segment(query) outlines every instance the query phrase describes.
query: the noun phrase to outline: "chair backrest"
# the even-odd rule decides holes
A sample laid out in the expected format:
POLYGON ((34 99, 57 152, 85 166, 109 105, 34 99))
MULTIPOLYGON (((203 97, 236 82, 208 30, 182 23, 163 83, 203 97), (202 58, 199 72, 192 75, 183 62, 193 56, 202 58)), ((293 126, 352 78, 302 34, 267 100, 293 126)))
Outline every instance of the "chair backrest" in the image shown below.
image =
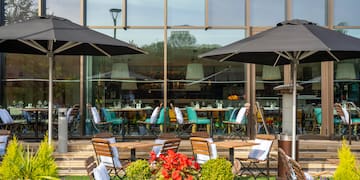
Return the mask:
POLYGON ((152 113, 150 117, 150 122, 151 124, 155 124, 157 121, 161 112, 160 111, 162 110, 158 110, 161 108, 159 107, 155 107, 155 108, 152 113))
POLYGON ((94 149, 98 162, 99 163, 101 162, 105 164, 105 166, 107 166, 115 168, 121 167, 121 164, 118 158, 118 152, 116 148, 117 147, 111 147, 110 143, 115 143, 115 138, 92 138, 92 142, 94 149))
POLYGON ((191 137, 190 140, 192 148, 193 155, 196 160, 199 164, 202 164, 211 159, 212 155, 210 145, 210 143, 207 138, 195 137, 191 137))
POLYGON ((236 116, 236 120, 235 122, 239 124, 245 124, 246 122, 246 113, 247 109, 246 107, 242 107, 238 112, 236 116))
POLYGON ((175 139, 169 139, 164 142, 161 150, 161 154, 167 154, 168 150, 172 150, 176 153, 178 150, 180 145, 181 139, 177 138, 175 139))
POLYGON ((258 134, 255 139, 255 143, 258 143, 258 145, 252 146, 248 156, 249 159, 262 160, 260 161, 266 160, 270 157, 269 156, 275 136, 274 135, 262 134, 258 134))
POLYGON ((101 108, 101 111, 103 114, 105 121, 108 122, 112 121, 112 117, 109 111, 105 108, 101 108))
MULTIPOLYGON (((156 122, 156 124, 164 124, 165 121, 168 122, 168 116, 165 116, 165 109, 163 108, 162 107, 159 113, 159 116, 156 122)), ((168 111, 168 108, 166 108, 166 111, 168 111)), ((167 112, 166 114, 168 114, 167 112)))
POLYGON ((237 115, 240 109, 239 108, 236 108, 232 109, 226 112, 228 115, 229 113, 227 120, 231 122, 235 122, 236 120, 237 115))
POLYGON ((9 113, 6 109, 0 109, 0 118, 4 124, 10 124, 14 123, 14 121, 10 114, 9 113))
POLYGON ((346 109, 347 108, 344 108, 340 105, 342 104, 337 103, 336 102, 334 106, 336 111, 338 115, 341 119, 342 123, 347 124, 349 124, 350 121, 349 114, 346 109))
POLYGON ((286 179, 297 179, 297 175, 296 175, 291 163, 289 161, 290 157, 287 155, 283 149, 279 147, 278 150, 279 162, 277 162, 282 164, 284 169, 283 170, 284 174, 285 172, 286 179))
POLYGON ((186 107, 186 111, 188 116, 188 120, 193 123, 196 123, 198 118, 195 110, 191 107, 186 107))
POLYGON ((85 161, 85 166, 88 176, 91 179, 89 180, 94 180, 94 170, 97 166, 96 161, 94 157, 95 156, 92 156, 88 157, 85 161))
POLYGON ((5 155, 6 151, 6 150, 8 143, 11 133, 9 130, 0 130, 0 156, 1 156, 5 155))
POLYGON ((206 131, 195 131, 197 132, 192 132, 191 135, 191 137, 196 137, 209 138, 210 136, 208 132, 206 131))
POLYGON ((314 114, 316 121, 317 124, 321 125, 322 123, 322 109, 319 107, 317 107, 312 110, 314 110, 314 114))
POLYGON ((182 113, 180 109, 181 108, 175 107, 174 106, 175 117, 176 115, 176 120, 178 124, 183 124, 184 122, 184 118, 182 113))
POLYGON ((91 111, 92 117, 93 120, 96 124, 101 122, 101 119, 96 107, 91 107, 91 111))

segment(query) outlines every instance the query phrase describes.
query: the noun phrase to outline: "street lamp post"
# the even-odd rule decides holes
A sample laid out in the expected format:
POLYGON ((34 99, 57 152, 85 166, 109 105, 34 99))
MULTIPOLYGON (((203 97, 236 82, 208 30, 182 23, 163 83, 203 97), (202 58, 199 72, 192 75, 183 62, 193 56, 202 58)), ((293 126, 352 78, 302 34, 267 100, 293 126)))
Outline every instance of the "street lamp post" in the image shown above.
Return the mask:
POLYGON ((121 11, 121 9, 113 8, 112 8, 109 10, 113 20, 114 28, 114 38, 116 38, 116 28, 117 20, 118 16, 121 11))

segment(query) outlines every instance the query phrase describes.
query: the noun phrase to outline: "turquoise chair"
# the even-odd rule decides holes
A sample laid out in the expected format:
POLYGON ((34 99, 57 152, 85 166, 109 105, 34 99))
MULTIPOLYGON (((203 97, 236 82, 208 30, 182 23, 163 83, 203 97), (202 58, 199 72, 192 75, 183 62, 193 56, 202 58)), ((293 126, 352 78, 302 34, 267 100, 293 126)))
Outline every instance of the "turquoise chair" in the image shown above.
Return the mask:
POLYGON ((163 132, 164 126, 165 123, 169 124, 168 109, 167 107, 166 110, 166 114, 167 116, 165 118, 165 109, 163 108, 162 107, 159 113, 158 117, 155 123, 151 123, 151 118, 146 118, 145 121, 139 121, 136 123, 146 125, 146 130, 149 134, 150 133, 154 135, 157 135, 163 132), (159 127, 160 131, 157 130, 156 127, 159 127))
POLYGON ((316 120, 314 125, 313 126, 313 131, 317 129, 319 129, 320 133, 321 133, 322 117, 322 109, 318 107, 316 108, 314 108, 314 112, 315 120, 316 120))
POLYGON ((243 138, 243 135, 246 130, 247 118, 245 112, 246 114, 246 111, 240 111, 240 109, 238 108, 236 108, 230 111, 231 113, 228 120, 222 122, 227 125, 228 132, 229 136, 238 136, 241 138, 243 138), (238 113, 244 113, 243 115, 243 119, 239 122, 235 121, 237 120, 238 113))
POLYGON ((197 115, 196 111, 191 107, 186 107, 186 111, 188 116, 188 121, 193 124, 192 129, 193 134, 195 131, 196 133, 197 125, 206 125, 207 129, 207 131, 210 135, 210 123, 211 123, 210 119, 206 118, 199 118, 197 115))
POLYGON ((105 108, 101 108, 102 113, 104 118, 106 122, 111 123, 114 128, 113 127, 113 131, 117 130, 119 133, 120 134, 124 135, 125 132, 124 127, 125 123, 127 123, 128 122, 124 119, 120 117, 121 118, 117 118, 115 112, 111 112, 109 111, 105 108))

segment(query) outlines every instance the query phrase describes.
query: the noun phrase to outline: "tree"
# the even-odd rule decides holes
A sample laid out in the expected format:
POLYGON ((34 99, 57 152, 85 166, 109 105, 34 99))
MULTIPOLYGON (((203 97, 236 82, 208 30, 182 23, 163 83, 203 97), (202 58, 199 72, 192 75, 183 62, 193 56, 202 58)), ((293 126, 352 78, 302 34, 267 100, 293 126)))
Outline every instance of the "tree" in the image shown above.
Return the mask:
POLYGON ((5 12, 6 24, 10 24, 16 22, 21 22, 27 20, 32 17, 37 15, 37 7, 34 0, 5 0, 6 8, 5 7, 5 12))
POLYGON ((196 44, 196 38, 187 31, 173 31, 170 36, 168 40, 168 45, 169 43, 170 47, 176 48, 185 47, 190 47, 196 44))

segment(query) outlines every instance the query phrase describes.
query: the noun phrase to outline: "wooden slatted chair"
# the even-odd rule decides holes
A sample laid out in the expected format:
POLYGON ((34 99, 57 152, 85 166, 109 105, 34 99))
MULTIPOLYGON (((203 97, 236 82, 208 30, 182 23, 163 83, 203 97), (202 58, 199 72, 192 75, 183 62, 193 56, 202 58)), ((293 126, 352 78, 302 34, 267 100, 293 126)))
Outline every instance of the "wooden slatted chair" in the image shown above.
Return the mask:
POLYGON ((118 159, 118 154, 114 153, 113 147, 111 147, 110 142, 108 139, 102 138, 92 138, 92 142, 97 159, 98 163, 104 163, 104 164, 108 170, 109 175, 113 172, 117 177, 121 179, 125 174, 124 166, 121 163, 119 157, 118 159))
POLYGON ((258 134, 255 139, 255 143, 258 143, 258 145, 252 146, 247 158, 236 158, 240 161, 241 165, 241 171, 239 175, 242 176, 240 175, 248 174, 252 176, 256 179, 257 177, 261 175, 265 175, 269 179, 270 173, 269 175, 270 161, 270 153, 275 136, 274 135, 258 134), (264 163, 265 161, 266 165, 266 168, 262 168, 258 166, 260 163, 264 163), (265 172, 266 169, 266 174, 265 172))
POLYGON ((161 154, 167 154, 168 151, 171 150, 175 152, 175 154, 178 150, 180 145, 181 139, 177 138, 175 139, 169 139, 165 141, 163 145, 161 150, 161 154))
POLYGON ((91 179, 89 180, 94 180, 94 170, 97 166, 96 160, 95 160, 94 156, 92 156, 88 157, 85 161, 85 166, 88 176, 91 179))
POLYGON ((216 144, 214 144, 210 143, 208 138, 196 137, 191 137, 190 140, 192 148, 193 155, 196 161, 200 164, 202 164, 211 159, 215 159, 217 156, 216 146, 211 146, 216 144), (214 148, 216 149, 213 149, 214 148))
POLYGON ((300 164, 296 161, 287 155, 283 149, 282 148, 278 148, 279 163, 282 163, 284 166, 285 177, 281 177, 283 178, 290 179, 304 180, 313 179, 313 177, 317 178, 324 175, 328 174, 332 174, 328 171, 325 171, 313 173, 310 174, 306 172, 304 172, 300 164))

